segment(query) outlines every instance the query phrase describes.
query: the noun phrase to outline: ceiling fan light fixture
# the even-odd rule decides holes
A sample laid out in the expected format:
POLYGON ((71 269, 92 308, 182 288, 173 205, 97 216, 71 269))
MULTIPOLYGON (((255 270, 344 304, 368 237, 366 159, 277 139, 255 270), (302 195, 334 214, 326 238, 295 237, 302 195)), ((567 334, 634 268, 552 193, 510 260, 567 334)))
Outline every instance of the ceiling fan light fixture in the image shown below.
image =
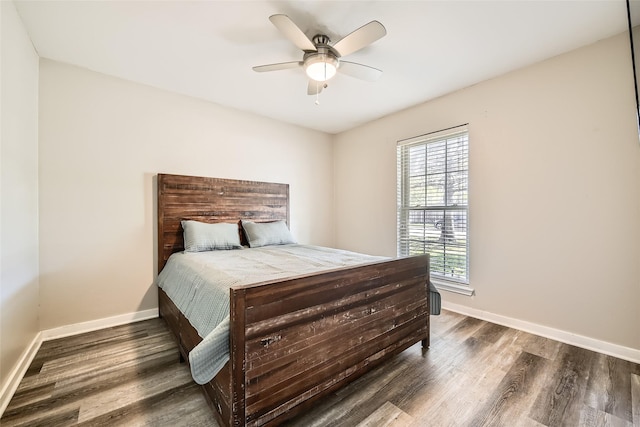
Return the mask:
POLYGON ((336 74, 338 66, 338 61, 336 57, 332 55, 322 54, 317 54, 307 58, 304 63, 304 68, 306 73, 309 78, 315 81, 322 82, 329 80, 336 74))
POLYGON ((311 40, 288 16, 281 14, 269 16, 269 19, 279 31, 297 47, 303 51, 302 61, 291 61, 287 62, 254 66, 253 71, 260 72, 282 70, 299 67, 304 69, 308 78, 307 95, 318 95, 322 89, 327 87, 326 82, 335 76, 338 69, 345 74, 366 81, 375 81, 383 74, 381 70, 365 65, 341 60, 343 57, 366 47, 386 35, 386 30, 380 22, 372 21, 351 32, 336 43, 331 43, 330 39, 326 34, 318 33, 311 40))

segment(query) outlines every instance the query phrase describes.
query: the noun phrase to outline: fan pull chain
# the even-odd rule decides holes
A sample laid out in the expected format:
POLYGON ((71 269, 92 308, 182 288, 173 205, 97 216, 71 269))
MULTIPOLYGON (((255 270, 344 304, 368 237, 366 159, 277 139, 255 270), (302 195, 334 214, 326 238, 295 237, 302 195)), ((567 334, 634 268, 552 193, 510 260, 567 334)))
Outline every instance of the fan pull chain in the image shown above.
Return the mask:
MULTIPOLYGON (((317 81, 316 82, 316 96, 315 105, 320 105, 319 97, 320 91, 320 84, 321 82, 317 81)), ((323 89, 326 89, 328 86, 326 82, 322 82, 322 86, 323 89)))

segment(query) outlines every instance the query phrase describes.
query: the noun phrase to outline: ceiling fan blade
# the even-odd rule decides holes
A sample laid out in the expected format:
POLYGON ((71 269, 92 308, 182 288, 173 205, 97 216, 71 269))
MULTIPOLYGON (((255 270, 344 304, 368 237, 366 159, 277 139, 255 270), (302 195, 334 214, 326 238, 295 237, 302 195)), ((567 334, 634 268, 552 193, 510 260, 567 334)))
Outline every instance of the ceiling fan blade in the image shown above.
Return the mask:
POLYGON ((298 61, 294 61, 290 62, 278 63, 258 66, 253 66, 253 70, 257 72, 264 72, 281 70, 295 68, 302 66, 304 62, 298 61))
POLYGON ((304 51, 317 51, 316 47, 313 43, 304 33, 287 15, 281 14, 277 14, 269 17, 270 20, 283 35, 299 48, 304 51))
POLYGON ((363 48, 376 41, 386 35, 386 29, 379 21, 371 21, 349 34, 333 45, 333 49, 337 51, 340 56, 345 56, 363 48))
POLYGON ((307 91, 308 96, 309 95, 315 95, 321 93, 326 84, 326 83, 322 82, 318 82, 313 80, 309 80, 307 91))
POLYGON ((339 71, 350 76, 367 81, 377 81, 382 74, 382 71, 373 67, 357 63, 345 61, 341 61, 338 70, 339 71))

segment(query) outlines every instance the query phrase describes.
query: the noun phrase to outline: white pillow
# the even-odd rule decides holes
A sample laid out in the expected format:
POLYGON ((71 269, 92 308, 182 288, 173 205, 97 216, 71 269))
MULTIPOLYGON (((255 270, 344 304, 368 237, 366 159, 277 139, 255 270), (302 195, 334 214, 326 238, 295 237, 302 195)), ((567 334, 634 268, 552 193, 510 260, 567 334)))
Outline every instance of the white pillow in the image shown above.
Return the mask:
POLYGON ((237 224, 225 223, 206 223, 190 220, 181 221, 183 231, 185 252, 196 252, 216 250, 221 250, 238 249, 242 248, 237 224))
POLYGON ((250 247, 258 247, 272 245, 291 244, 296 242, 289 230, 285 221, 281 221, 258 223, 242 220, 242 226, 244 230, 250 247))

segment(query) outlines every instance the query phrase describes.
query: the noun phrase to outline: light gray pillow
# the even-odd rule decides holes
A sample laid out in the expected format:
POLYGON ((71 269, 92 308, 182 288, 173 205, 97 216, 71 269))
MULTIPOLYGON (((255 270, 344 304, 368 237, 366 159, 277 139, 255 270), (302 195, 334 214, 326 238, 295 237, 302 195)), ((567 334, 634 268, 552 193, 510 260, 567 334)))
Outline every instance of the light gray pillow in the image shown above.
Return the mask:
POLYGON ((239 232, 237 224, 225 223, 206 223, 190 220, 181 221, 183 229, 185 252, 196 252, 216 250, 221 250, 238 249, 242 248, 240 241, 239 232))
POLYGON ((242 220, 242 226, 244 230, 250 247, 258 247, 272 245, 292 244, 296 242, 288 228, 285 221, 281 221, 258 223, 242 220))

